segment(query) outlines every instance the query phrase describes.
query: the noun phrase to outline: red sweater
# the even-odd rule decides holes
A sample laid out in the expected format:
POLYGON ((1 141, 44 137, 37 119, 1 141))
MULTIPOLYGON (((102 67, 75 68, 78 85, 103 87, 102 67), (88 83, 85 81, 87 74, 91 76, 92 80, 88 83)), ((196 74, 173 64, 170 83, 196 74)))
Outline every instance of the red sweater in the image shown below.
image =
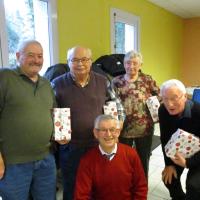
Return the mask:
POLYGON ((85 154, 81 160, 78 171, 77 175, 75 191, 75 196, 74 200, 90 200, 93 193, 93 200, 147 200, 147 184, 142 166, 139 157, 134 149, 126 145, 122 144, 118 144, 117 152, 113 159, 110 161, 102 155, 98 147, 93 148, 85 154))

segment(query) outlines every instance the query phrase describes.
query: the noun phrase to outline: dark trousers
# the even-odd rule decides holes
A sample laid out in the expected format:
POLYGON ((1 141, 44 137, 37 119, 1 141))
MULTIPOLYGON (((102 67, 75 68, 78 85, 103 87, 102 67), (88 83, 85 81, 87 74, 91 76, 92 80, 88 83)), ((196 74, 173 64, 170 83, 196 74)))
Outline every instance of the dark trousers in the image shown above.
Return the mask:
POLYGON ((128 138, 120 137, 119 140, 121 143, 129 145, 129 146, 134 147, 134 145, 136 149, 142 163, 145 175, 148 181, 148 179, 149 161, 151 153, 151 149, 153 133, 153 128, 150 132, 150 134, 146 136, 138 138, 128 138))
POLYGON ((200 198, 200 166, 197 167, 192 169, 189 169, 187 176, 186 183, 186 200, 199 200, 200 198))
POLYGON ((60 166, 62 175, 63 183, 63 200, 73 200, 73 198, 75 183, 76 175, 80 160, 82 156, 89 148, 90 147, 82 148, 78 148, 73 145, 69 144, 65 145, 59 145, 59 154, 60 166))
POLYGON ((186 195, 183 191, 181 184, 180 178, 183 172, 183 168, 178 166, 176 166, 177 175, 177 179, 175 178, 172 179, 172 183, 170 184, 165 184, 165 185, 168 189, 172 200, 199 200, 200 198, 200 166, 198 167, 193 169, 189 169, 186 180, 186 195))

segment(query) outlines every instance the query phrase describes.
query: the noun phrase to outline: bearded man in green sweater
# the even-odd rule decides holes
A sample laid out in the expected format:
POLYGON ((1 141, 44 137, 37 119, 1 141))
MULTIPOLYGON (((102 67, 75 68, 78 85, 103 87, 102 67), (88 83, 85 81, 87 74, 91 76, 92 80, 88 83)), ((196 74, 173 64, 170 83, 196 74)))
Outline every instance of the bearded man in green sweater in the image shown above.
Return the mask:
POLYGON ((54 93, 51 88, 50 83, 39 75, 39 71, 41 70, 43 63, 43 50, 41 44, 37 41, 33 40, 29 40, 23 42, 19 47, 16 56, 19 65, 13 69, 3 68, 0 72, 0 195, 2 199, 11 200, 27 200, 30 192, 33 199, 50 200, 55 200, 56 176, 56 172, 54 156, 50 152, 50 141, 53 131, 53 123, 51 114, 51 110, 55 104, 55 100, 54 93))

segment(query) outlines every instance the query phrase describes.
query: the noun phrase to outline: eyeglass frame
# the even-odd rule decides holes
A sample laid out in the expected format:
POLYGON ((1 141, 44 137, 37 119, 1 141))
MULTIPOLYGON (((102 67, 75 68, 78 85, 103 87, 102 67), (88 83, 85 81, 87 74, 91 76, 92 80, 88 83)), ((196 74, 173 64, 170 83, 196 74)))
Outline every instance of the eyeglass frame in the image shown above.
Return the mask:
POLYGON ((75 58, 69 59, 70 62, 74 64, 79 64, 81 62, 83 64, 87 64, 90 60, 91 62, 91 58, 84 57, 79 59, 77 58, 75 58))
POLYGON ((184 94, 179 95, 181 96, 177 96, 172 98, 168 98, 162 97, 162 101, 165 103, 173 102, 171 103, 175 104, 173 103, 178 103, 180 100, 184 95, 184 94))
POLYGON ((123 64, 130 66, 135 66, 136 67, 141 65, 141 63, 134 61, 127 60, 123 62, 125 63, 123 64))
POLYGON ((108 129, 104 128, 95 128, 96 130, 103 133, 104 134, 108 132, 108 131, 113 134, 114 133, 118 130, 115 128, 106 128, 108 129))

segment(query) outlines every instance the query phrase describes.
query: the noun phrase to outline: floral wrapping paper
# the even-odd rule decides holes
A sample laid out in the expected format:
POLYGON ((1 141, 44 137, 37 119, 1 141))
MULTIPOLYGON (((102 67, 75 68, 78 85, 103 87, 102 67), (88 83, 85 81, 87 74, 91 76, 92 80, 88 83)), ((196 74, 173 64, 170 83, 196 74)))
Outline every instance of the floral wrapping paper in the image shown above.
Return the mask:
POLYGON ((177 152, 181 153, 184 157, 184 158, 188 158, 190 157, 200 150, 200 138, 197 137, 192 134, 182 130, 183 129, 178 129, 171 137, 165 147, 165 152, 168 157, 170 157, 174 158, 175 153, 177 152))
POLYGON ((108 101, 106 104, 106 105, 103 106, 104 112, 104 114, 113 116, 114 117, 118 120, 118 115, 116 102, 112 101, 108 101))
POLYGON ((70 108, 54 108, 53 111, 54 129, 54 134, 55 140, 61 140, 65 138, 68 140, 71 140, 71 123, 70 112, 70 108))
POLYGON ((158 114, 158 110, 160 106, 159 100, 158 100, 157 96, 153 96, 149 97, 146 101, 147 106, 150 112, 153 122, 158 122, 159 120, 158 114))

